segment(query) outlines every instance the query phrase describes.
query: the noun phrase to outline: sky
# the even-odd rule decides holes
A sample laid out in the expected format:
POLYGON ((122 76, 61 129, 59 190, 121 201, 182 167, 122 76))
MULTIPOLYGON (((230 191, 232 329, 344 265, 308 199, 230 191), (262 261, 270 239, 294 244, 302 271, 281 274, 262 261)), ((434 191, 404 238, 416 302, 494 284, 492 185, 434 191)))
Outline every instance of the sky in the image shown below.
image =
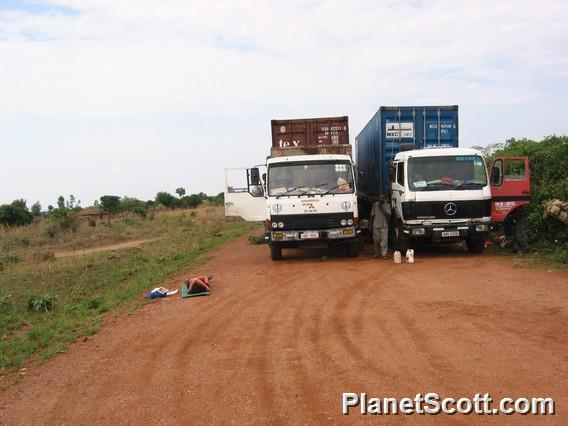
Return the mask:
POLYGON ((17 199, 56 205, 57 196, 73 194, 86 207, 105 193, 151 200, 158 191, 174 192, 181 185, 188 193, 205 192, 213 195, 224 190, 224 168, 262 164, 271 147, 270 119, 349 115, 351 141, 381 105, 460 105, 460 146, 471 146, 503 142, 511 137, 539 139, 551 134, 568 135, 568 1, 538 1, 380 0, 281 1, 225 0, 0 0, 0 204, 17 199))

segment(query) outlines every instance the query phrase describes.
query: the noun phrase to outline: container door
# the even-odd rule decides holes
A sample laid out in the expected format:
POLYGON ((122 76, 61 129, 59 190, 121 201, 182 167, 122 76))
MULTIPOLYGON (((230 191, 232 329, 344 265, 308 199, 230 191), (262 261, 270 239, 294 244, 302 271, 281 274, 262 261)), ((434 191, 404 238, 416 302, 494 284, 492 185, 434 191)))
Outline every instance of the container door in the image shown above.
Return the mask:
POLYGON ((530 176, 529 161, 527 157, 499 157, 494 160, 491 170, 492 216, 492 220, 497 223, 503 222, 509 213, 521 206, 528 203, 530 196, 530 176))
POLYGON ((247 221, 263 221, 266 217, 266 200, 264 196, 264 183, 261 176, 259 183, 254 182, 255 169, 238 168, 240 169, 225 169, 225 190, 224 194, 225 208, 225 216, 238 216, 247 221))

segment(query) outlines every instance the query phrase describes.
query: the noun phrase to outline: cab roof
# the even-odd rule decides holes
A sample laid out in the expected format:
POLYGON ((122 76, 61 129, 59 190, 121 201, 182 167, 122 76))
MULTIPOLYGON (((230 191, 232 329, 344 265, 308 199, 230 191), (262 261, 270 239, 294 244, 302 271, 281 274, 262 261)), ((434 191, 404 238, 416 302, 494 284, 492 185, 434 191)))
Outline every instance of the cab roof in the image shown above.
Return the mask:
POLYGON ((429 157, 452 156, 468 156, 477 155, 483 157, 483 154, 478 150, 471 148, 425 148, 427 149, 405 151, 397 153, 394 159, 398 161, 409 159, 407 158, 429 157))
POLYGON ((351 161, 351 157, 349 155, 331 154, 319 154, 315 155, 298 155, 277 157, 267 158, 267 165, 270 164, 285 162, 300 162, 323 161, 327 161, 325 160, 334 161, 351 161))

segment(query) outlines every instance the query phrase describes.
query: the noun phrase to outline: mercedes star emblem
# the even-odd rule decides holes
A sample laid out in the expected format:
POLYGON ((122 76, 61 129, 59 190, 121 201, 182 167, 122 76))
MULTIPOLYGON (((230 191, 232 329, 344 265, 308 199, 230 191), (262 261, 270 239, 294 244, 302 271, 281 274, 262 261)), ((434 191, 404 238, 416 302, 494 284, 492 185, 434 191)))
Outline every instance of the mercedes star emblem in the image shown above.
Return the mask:
POLYGON ((451 203, 447 203, 444 207, 444 212, 447 214, 445 215, 451 216, 455 215, 457 211, 457 207, 455 203, 449 202, 451 203))

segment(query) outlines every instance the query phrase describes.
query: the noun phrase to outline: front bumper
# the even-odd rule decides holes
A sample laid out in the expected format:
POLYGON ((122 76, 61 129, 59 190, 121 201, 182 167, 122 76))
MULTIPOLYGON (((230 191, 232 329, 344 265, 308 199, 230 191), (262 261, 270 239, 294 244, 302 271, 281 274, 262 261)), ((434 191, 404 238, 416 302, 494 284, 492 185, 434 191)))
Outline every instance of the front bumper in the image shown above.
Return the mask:
POLYGON ((420 224, 405 224, 402 230, 405 235, 410 238, 423 239, 435 242, 449 242, 473 238, 484 238, 490 230, 490 223, 482 223, 458 224, 455 223, 443 224, 432 224, 428 225, 420 224))
POLYGON ((264 237, 271 243, 290 242, 307 243, 317 241, 344 242, 344 241, 357 238, 361 230, 353 226, 351 227, 347 227, 319 230, 304 230, 300 231, 286 230, 279 231, 275 230, 268 231, 264 237))

